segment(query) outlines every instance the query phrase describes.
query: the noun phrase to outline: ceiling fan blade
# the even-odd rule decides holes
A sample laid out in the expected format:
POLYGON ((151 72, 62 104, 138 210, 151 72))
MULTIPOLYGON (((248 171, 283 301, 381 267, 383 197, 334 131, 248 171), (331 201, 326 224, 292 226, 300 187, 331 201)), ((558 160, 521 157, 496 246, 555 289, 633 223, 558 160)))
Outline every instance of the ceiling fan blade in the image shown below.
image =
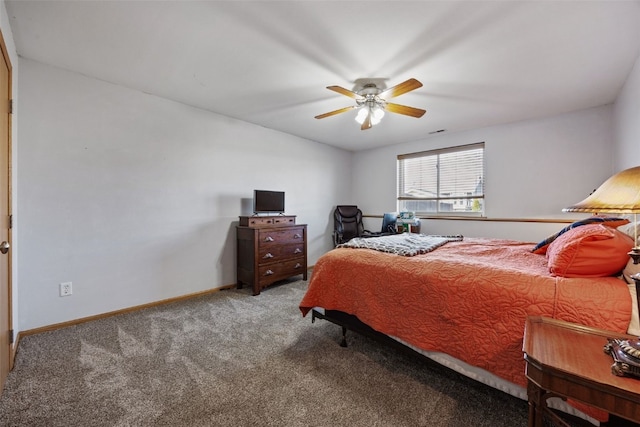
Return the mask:
POLYGON ((328 86, 327 89, 331 90, 349 97, 355 99, 362 99, 364 98, 360 95, 354 92, 339 86, 328 86))
POLYGON ((366 117, 361 126, 361 130, 365 130, 369 129, 373 126, 371 118, 372 118, 372 113, 370 109, 366 117))
POLYGON ((426 110, 416 108, 397 104, 391 103, 387 103, 385 109, 391 112, 401 114, 418 118, 422 117, 426 112, 426 110))
POLYGON ((422 83, 415 79, 412 78, 391 88, 385 90, 378 94, 378 98, 386 99, 398 96, 421 87, 422 87, 422 83))
POLYGON ((349 111, 355 108, 358 108, 355 106, 348 106, 350 107, 345 107, 340 109, 329 112, 319 115, 315 116, 316 119, 320 119, 324 118, 338 114, 349 111))

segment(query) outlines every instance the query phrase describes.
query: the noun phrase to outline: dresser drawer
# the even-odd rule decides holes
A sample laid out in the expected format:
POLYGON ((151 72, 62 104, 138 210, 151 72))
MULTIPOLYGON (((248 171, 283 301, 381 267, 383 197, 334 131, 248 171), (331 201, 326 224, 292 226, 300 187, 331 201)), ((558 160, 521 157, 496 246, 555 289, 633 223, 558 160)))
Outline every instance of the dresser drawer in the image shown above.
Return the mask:
POLYGON ((273 262, 282 261, 288 259, 300 257, 304 255, 305 248, 303 242, 298 242, 300 243, 275 245, 264 245, 260 246, 258 255, 259 257, 258 263, 263 264, 273 262))
POLYGON ((300 243, 304 242, 304 227, 283 227, 281 228, 271 228, 263 230, 259 230, 258 241, 260 252, 264 248, 282 245, 283 244, 287 244, 300 243))
POLYGON ((257 216, 239 216, 239 225, 242 226, 256 227, 280 225, 295 225, 295 216, 286 216, 267 216, 263 217, 257 216))
POLYGON ((302 257, 283 262, 265 265, 259 267, 259 281, 260 285, 266 285, 285 278, 304 273, 306 269, 305 257, 302 257))

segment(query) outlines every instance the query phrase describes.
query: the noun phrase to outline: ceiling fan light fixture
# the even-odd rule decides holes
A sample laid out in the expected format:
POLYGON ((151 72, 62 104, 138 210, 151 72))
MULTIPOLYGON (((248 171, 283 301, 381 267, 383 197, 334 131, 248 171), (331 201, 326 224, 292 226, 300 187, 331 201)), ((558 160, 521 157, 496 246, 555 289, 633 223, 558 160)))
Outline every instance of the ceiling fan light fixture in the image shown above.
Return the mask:
POLYGON ((378 105, 373 106, 369 105, 364 105, 366 106, 361 107, 356 116, 355 119, 358 123, 362 125, 364 123, 368 116, 370 116, 370 121, 372 126, 378 124, 384 116, 384 109, 378 105))
POLYGON ((360 108, 355 118, 355 119, 358 123, 362 125, 364 122, 366 118, 369 113, 369 108, 367 107, 363 107, 361 108, 360 108))
POLYGON ((375 125, 379 123, 384 116, 384 109, 379 106, 377 106, 371 110, 372 112, 372 120, 371 118, 372 125, 375 125))

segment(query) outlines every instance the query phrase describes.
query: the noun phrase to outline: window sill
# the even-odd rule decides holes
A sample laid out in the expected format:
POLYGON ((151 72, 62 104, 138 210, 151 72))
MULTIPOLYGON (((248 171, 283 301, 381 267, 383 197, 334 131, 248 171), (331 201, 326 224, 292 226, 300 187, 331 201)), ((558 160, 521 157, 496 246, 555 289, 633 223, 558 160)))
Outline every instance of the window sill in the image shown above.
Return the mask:
MULTIPOLYGON (((477 221, 500 222, 538 223, 547 223, 570 224, 576 221, 580 220, 580 218, 506 218, 494 218, 475 216, 449 216, 439 215, 437 216, 417 216, 421 220, 444 220, 467 221, 477 221)), ((378 215, 364 214, 363 217, 372 218, 382 218, 382 215, 378 215)))

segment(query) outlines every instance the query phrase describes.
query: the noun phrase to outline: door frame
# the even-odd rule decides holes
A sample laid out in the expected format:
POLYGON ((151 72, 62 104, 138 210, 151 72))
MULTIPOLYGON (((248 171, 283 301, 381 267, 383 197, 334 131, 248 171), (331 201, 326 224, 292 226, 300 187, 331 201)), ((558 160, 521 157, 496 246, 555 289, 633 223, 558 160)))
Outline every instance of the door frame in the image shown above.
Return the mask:
MULTIPOLYGON (((10 56, 6 46, 5 40, 2 29, 0 29, 0 50, 7 66, 8 74, 8 97, 10 102, 7 126, 8 126, 7 133, 7 172, 8 176, 7 187, 8 217, 7 221, 8 231, 8 241, 10 245, 10 249, 7 254, 8 258, 7 281, 8 292, 7 299, 8 306, 6 310, 8 318, 8 328, 10 336, 9 351, 9 370, 13 369, 17 348, 17 341, 15 338, 13 324, 13 297, 12 286, 13 256, 13 185, 12 181, 13 177, 13 134, 12 130, 14 102, 13 97, 13 70, 10 56)), ((0 307, 0 312, 4 311, 5 307, 0 307)), ((5 377, 0 380, 4 383, 5 377)))

